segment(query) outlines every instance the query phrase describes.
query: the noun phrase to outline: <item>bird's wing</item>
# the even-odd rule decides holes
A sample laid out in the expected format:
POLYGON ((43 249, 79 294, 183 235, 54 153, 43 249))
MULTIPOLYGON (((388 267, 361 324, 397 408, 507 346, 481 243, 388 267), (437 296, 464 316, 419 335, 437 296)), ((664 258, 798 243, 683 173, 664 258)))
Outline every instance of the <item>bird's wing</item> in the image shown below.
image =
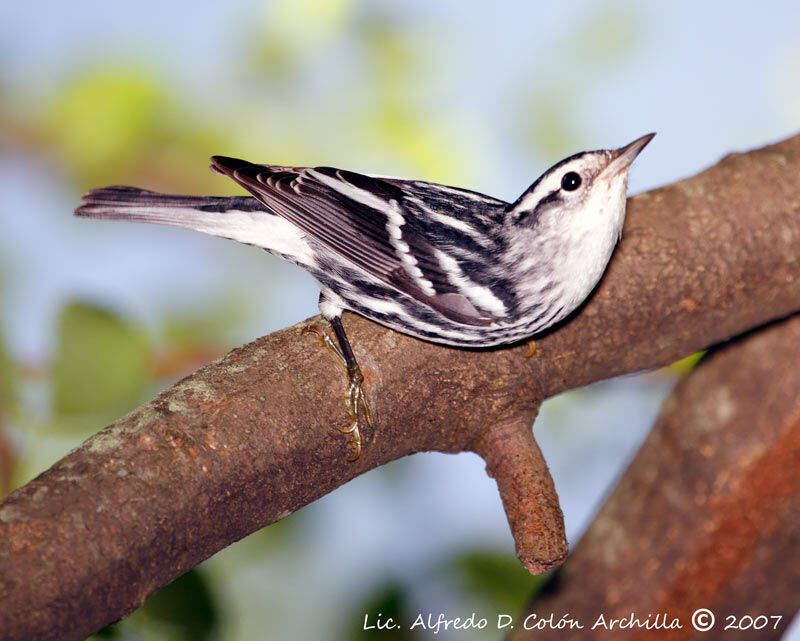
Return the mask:
MULTIPOLYGON (((464 281, 471 283, 454 257, 441 249, 471 243, 466 223, 452 222, 440 205, 429 193, 434 186, 428 183, 381 178, 325 167, 303 168, 262 165, 215 155, 211 167, 215 172, 230 177, 270 209, 339 256, 400 291, 428 305, 449 319, 471 325, 487 325, 503 315, 504 310, 497 300, 488 300, 483 287, 464 288, 464 281), (436 221, 437 216, 447 222, 436 221)), ((478 194, 449 188, 444 189, 469 195, 463 198, 480 198, 478 194)), ((452 194, 444 193, 439 199, 446 202, 452 194)), ((500 202, 484 197, 487 202, 500 202)))

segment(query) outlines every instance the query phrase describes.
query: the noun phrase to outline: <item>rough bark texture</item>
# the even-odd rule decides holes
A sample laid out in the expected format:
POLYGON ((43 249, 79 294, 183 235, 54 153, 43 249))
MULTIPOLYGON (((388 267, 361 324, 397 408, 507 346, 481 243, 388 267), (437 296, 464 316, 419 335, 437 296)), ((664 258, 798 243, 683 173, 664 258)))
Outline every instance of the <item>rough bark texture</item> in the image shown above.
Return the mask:
POLYGON ((537 340, 536 356, 525 360, 526 346, 490 351, 464 351, 435 346, 395 333, 350 314, 344 321, 364 373, 376 428, 367 432, 364 453, 356 463, 347 462, 349 441, 336 430, 347 423, 343 405, 344 378, 313 336, 300 334, 303 323, 253 342, 202 369, 108 427, 0 504, 0 629, 8 639, 78 639, 132 611, 160 587, 236 539, 281 518, 368 469, 418 450, 483 451, 501 490, 519 548, 537 570, 559 560, 564 540, 544 465, 535 479, 524 467, 537 461, 535 443, 524 456, 490 457, 486 444, 514 441, 502 438, 511 418, 534 416, 542 399, 592 381, 663 364, 800 309, 800 141, 798 137, 753 153, 731 155, 701 175, 631 199, 623 240, 595 296, 567 323, 537 340), (518 513, 534 505, 541 510, 540 518, 518 513), (541 532, 541 544, 531 545, 530 532, 541 532))
POLYGON ((531 430, 532 416, 524 413, 490 425, 473 443, 473 449, 487 462, 487 473, 496 479, 511 530, 515 537, 517 557, 532 574, 541 574, 562 562, 568 550, 562 515, 552 479, 541 451, 535 441, 531 430))
POLYGON ((669 397, 649 438, 620 483, 558 575, 550 594, 536 601, 533 612, 539 620, 552 616, 557 622, 566 612, 586 628, 569 630, 516 628, 513 640, 532 639, 642 641, 684 641, 723 637, 764 641, 780 638, 800 605, 800 374, 800 316, 796 316, 724 347, 702 361, 669 397), (632 615, 644 621, 648 614, 667 614, 666 620, 678 619, 683 628, 666 630, 591 628, 601 614, 608 620, 632 615), (695 630, 690 622, 698 607, 712 610, 717 622, 709 633, 695 630), (726 624, 745 625, 759 616, 773 617, 762 630, 724 631, 726 624))

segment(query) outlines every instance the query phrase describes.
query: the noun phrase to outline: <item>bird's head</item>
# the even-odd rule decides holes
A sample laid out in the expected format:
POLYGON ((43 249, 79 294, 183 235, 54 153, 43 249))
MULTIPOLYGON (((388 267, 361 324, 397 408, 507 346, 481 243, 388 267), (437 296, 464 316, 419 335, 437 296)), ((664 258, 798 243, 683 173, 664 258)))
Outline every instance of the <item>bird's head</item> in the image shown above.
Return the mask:
POLYGON ((507 260, 515 269, 527 274, 520 282, 517 293, 519 299, 531 305, 541 305, 542 296, 550 296, 549 305, 561 311, 550 320, 557 321, 564 317, 585 299, 600 279, 620 236, 625 216, 628 171, 633 161, 655 134, 648 134, 618 149, 583 152, 565 159, 548 170, 513 204, 507 208, 505 232, 508 245, 507 260))
POLYGON ((617 237, 624 219, 628 171, 635 158, 656 134, 650 133, 618 149, 581 152, 565 159, 550 168, 514 203, 509 206, 509 222, 513 225, 536 227, 542 234, 558 229, 580 234, 602 228, 613 227, 617 237))

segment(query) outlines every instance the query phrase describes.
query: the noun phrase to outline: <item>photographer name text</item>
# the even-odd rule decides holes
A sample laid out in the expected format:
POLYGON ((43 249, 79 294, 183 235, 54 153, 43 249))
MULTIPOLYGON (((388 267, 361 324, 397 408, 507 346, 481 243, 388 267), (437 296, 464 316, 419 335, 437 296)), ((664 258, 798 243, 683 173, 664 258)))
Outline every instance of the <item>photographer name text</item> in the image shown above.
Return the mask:
MULTIPOLYGON (((641 617, 635 613, 620 617, 614 617, 601 613, 591 620, 582 620, 567 613, 562 615, 550 615, 529 614, 520 622, 525 630, 605 629, 610 631, 637 628, 652 630, 681 629, 689 625, 696 630, 706 632, 716 627, 717 621, 714 613, 701 607, 693 613, 688 624, 681 622, 681 618, 665 612, 649 613, 641 617)), ((468 617, 450 617, 443 613, 419 613, 407 626, 409 630, 426 630, 436 634, 447 631, 480 630, 489 628, 500 630, 515 628, 515 619, 511 614, 500 613, 493 617, 482 617, 473 612, 468 617)), ((781 619, 782 615, 745 615, 741 616, 727 615, 719 622, 721 630, 776 629, 781 619)), ((363 630, 393 630, 406 627, 391 617, 384 617, 381 612, 374 616, 368 613, 364 615, 363 630)))

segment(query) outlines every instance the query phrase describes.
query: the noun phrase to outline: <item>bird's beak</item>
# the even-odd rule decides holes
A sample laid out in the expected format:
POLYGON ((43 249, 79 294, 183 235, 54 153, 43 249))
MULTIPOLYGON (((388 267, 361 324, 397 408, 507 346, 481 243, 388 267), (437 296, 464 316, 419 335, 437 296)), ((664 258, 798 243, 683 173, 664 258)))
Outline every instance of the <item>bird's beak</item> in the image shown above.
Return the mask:
POLYGON ((603 171, 604 177, 611 177, 627 171, 634 160, 643 149, 652 139, 656 133, 649 133, 618 149, 611 151, 611 161, 607 167, 603 171))

